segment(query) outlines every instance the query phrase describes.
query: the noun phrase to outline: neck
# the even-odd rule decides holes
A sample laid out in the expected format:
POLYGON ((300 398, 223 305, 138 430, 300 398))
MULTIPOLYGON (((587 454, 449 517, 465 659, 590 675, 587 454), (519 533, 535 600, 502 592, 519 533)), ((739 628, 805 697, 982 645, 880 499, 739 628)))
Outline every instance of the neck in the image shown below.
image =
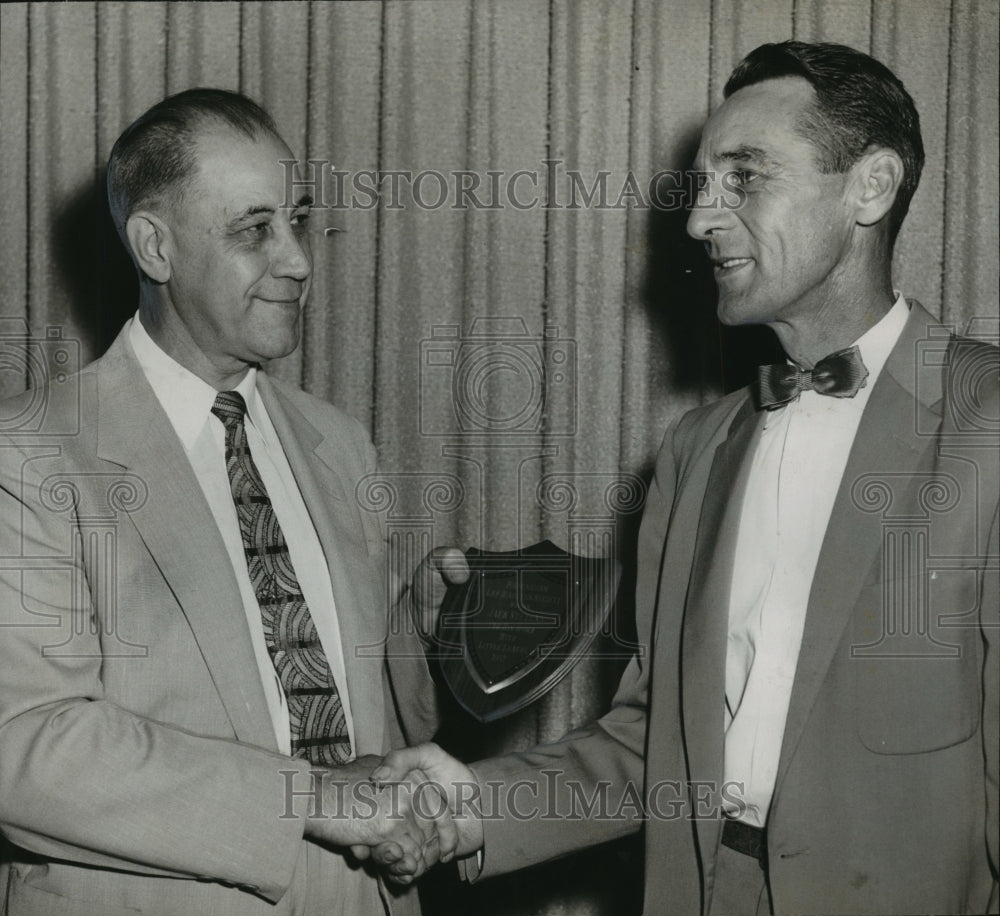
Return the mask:
POLYGON ((236 360, 228 361, 227 365, 216 365, 197 343, 186 326, 173 309, 164 305, 155 294, 144 284, 140 291, 139 308, 139 319, 152 340, 171 358, 218 391, 234 389, 245 376, 249 368, 247 364, 236 360))
POLYGON ((888 271, 875 282, 856 284, 849 286, 833 284, 825 292, 822 300, 805 303, 789 318, 771 324, 789 358, 802 368, 811 369, 818 361, 835 352, 848 348, 886 315, 895 301, 888 271))

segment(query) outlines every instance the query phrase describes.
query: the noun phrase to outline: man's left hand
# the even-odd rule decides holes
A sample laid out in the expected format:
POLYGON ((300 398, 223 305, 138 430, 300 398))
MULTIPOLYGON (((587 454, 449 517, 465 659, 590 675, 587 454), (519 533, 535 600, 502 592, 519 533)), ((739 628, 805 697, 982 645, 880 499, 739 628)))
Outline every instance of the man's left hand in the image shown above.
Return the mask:
POLYGON ((414 573, 410 591, 411 613, 421 639, 427 644, 433 639, 441 606, 448 586, 464 584, 469 578, 470 570, 464 553, 456 547, 437 547, 428 553, 418 566, 414 573))

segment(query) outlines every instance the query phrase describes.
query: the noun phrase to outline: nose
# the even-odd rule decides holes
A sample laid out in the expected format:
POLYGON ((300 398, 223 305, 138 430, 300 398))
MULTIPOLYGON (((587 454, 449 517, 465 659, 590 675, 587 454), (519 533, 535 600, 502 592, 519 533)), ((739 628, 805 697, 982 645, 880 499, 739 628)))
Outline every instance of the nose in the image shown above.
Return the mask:
POLYGON ((713 173, 701 172, 699 176, 695 198, 686 226, 688 234, 699 241, 707 241, 715 230, 724 228, 731 215, 730 211, 722 203, 723 199, 720 179, 713 173))
POLYGON ((308 234, 304 229, 298 231, 289 224, 284 226, 279 238, 279 242, 272 261, 272 274, 277 277, 287 277, 300 282, 304 281, 310 276, 312 268, 311 246, 308 234))

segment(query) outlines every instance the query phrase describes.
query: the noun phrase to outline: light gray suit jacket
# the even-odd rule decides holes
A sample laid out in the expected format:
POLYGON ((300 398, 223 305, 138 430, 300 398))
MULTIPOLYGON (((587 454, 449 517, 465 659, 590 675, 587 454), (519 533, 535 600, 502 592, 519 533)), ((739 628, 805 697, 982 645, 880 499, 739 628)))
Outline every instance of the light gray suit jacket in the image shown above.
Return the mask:
MULTIPOLYGON (((872 392, 853 445, 815 572, 767 829, 770 885, 776 914, 892 914, 997 912, 998 831, 997 780, 1000 746, 1000 592, 998 588, 998 355, 995 347, 954 340, 915 302, 907 324, 872 392)), ((665 435, 640 532, 637 625, 643 650, 625 671, 613 708, 601 720, 554 745, 474 765, 487 797, 489 781, 532 783, 539 811, 557 815, 524 819, 502 805, 485 823, 484 876, 512 870, 645 827, 645 910, 650 915, 708 910, 721 831, 720 792, 738 797, 738 788, 722 786, 727 612, 739 511, 762 418, 746 389, 688 413, 665 435), (584 808, 601 779, 612 786, 603 814, 584 808), (645 797, 646 809, 637 817, 635 801, 645 797), (637 788, 631 804, 623 789, 637 788)), ((516 798, 523 814, 529 794, 522 787, 516 798)))
MULTIPOLYGON (((0 826, 15 847, 0 904, 2 913, 91 916, 140 911, 168 916, 338 913, 337 877, 347 867, 342 855, 303 839, 303 822, 286 815, 287 771, 301 779, 306 766, 278 753, 236 582, 221 537, 181 445, 122 333, 105 356, 69 380, 7 403, 6 418, 25 415, 25 427, 0 439, 0 826)), ((428 738, 436 725, 433 687, 415 637, 390 631, 383 533, 378 516, 359 510, 354 487, 374 469, 374 449, 358 423, 329 405, 259 373, 259 388, 324 549, 337 606, 358 754, 382 753, 395 744, 428 738)), ((394 914, 416 912, 416 895, 382 891, 394 914)))

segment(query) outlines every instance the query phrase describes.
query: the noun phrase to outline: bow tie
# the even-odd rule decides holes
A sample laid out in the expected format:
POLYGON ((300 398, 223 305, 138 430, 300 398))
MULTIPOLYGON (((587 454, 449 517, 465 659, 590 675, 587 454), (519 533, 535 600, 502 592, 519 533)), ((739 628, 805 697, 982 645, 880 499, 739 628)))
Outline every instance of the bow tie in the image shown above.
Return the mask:
POLYGON ((758 401, 761 408, 773 410, 797 398, 803 390, 813 390, 822 395, 844 398, 854 397, 858 390, 865 385, 869 373, 861 358, 859 349, 856 345, 835 353, 819 361, 812 370, 802 370, 793 365, 785 364, 761 366, 758 371, 758 401))

